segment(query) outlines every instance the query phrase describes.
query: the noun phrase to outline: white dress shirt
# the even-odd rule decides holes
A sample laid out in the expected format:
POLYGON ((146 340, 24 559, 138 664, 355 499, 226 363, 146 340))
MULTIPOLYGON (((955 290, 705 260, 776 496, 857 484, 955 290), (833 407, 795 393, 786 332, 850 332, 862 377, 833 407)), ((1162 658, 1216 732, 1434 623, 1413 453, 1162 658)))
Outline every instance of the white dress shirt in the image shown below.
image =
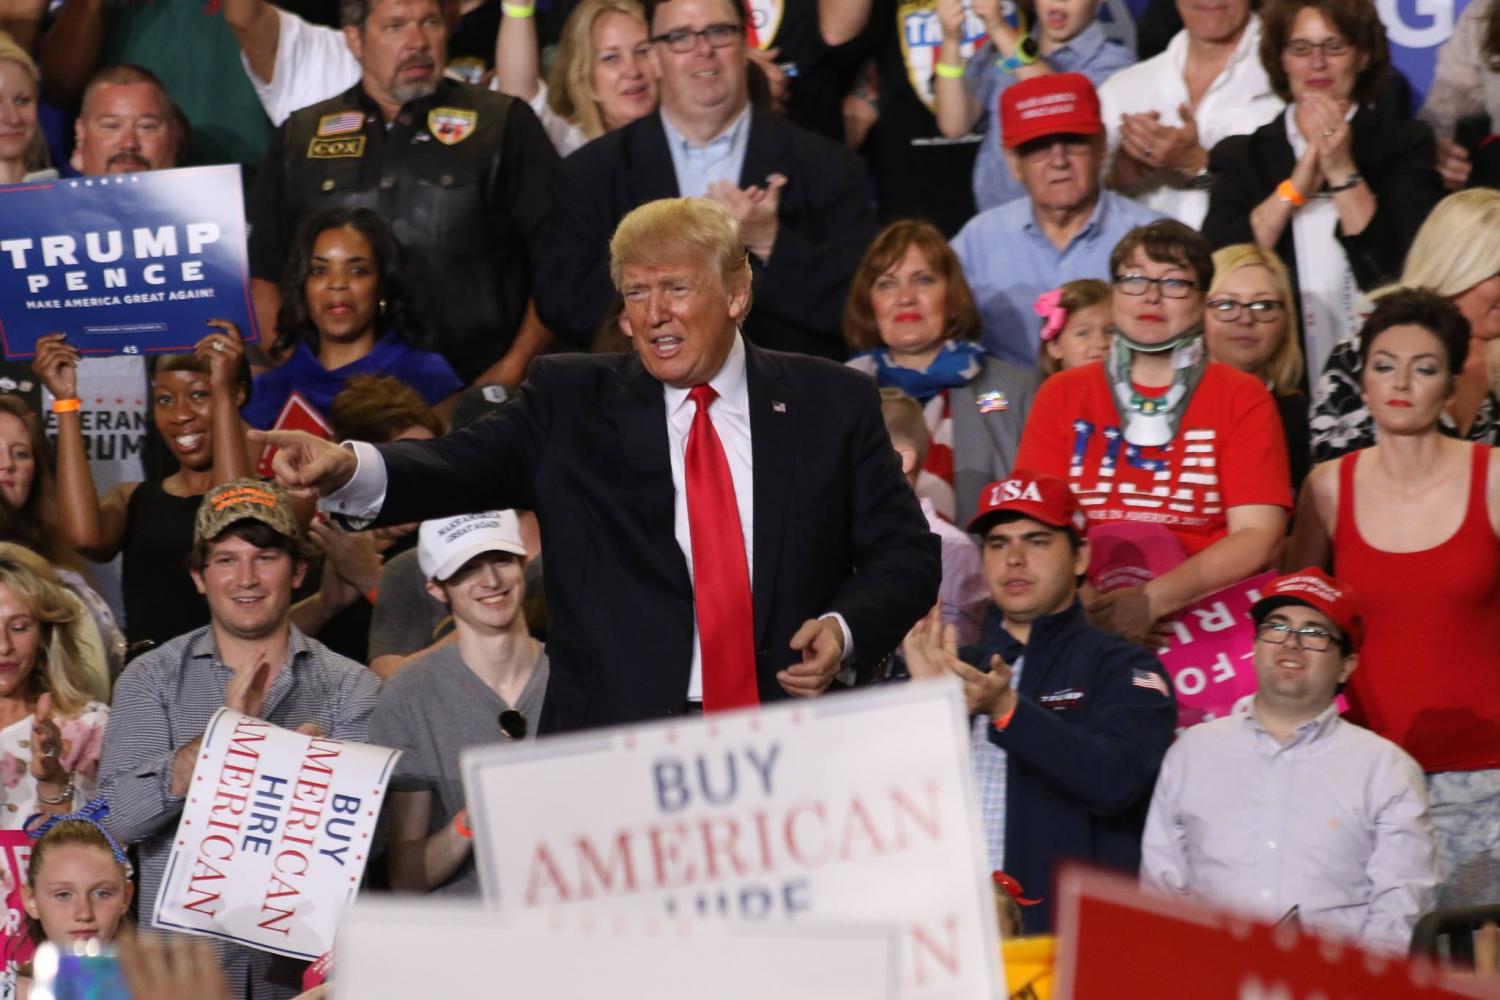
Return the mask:
POLYGON ((1418 917, 1433 906, 1435 879, 1433 841, 1422 772, 1410 756, 1394 744, 1339 717, 1336 705, 1299 727, 1284 745, 1262 727, 1252 709, 1186 729, 1167 753, 1157 781, 1143 835, 1141 877, 1144 886, 1171 896, 1202 899, 1275 921, 1296 905, 1302 925, 1357 939, 1366 949, 1405 952, 1418 917))
MULTIPOLYGON (((738 509, 749 577, 753 580, 754 557, 753 534, 753 463, 749 401, 745 367, 745 351, 741 337, 736 335, 725 364, 708 384, 719 395, 708 408, 709 417, 720 440, 728 462, 738 509)), ((689 397, 690 390, 663 385, 670 465, 675 496, 674 511, 674 534, 686 562, 690 578, 694 572, 685 482, 685 448, 697 408, 689 397)), ((695 618, 688 700, 702 701, 702 658, 697 623, 695 618)))
MULTIPOLYGON (((719 394, 707 411, 723 447, 729 467, 739 512, 748 574, 753 582, 754 474, 748 387, 746 379, 746 355, 742 335, 736 334, 724 366, 708 384, 719 394)), ((663 395, 672 481, 674 489, 674 534, 692 580, 693 568, 691 537, 688 518, 684 468, 686 442, 697 409, 689 397, 690 390, 663 385, 663 395)), ((387 481, 384 463, 376 447, 365 442, 348 442, 358 459, 355 474, 346 485, 318 501, 320 510, 339 514, 357 527, 375 517, 384 501, 387 481)), ((689 701, 702 701, 702 656, 695 616, 690 679, 686 696, 689 701)), ((820 616, 838 621, 844 641, 843 658, 846 662, 853 653, 853 637, 843 616, 833 611, 820 616)), ((785 650, 787 667, 797 661, 794 652, 785 650)))
MULTIPOLYGON (((1200 145, 1208 151, 1227 136, 1250 133, 1273 119, 1285 105, 1274 92, 1259 57, 1262 21, 1253 13, 1225 67, 1202 96, 1194 114, 1200 145)), ((1153 58, 1118 71, 1098 89, 1111 157, 1120 143, 1121 115, 1157 111, 1161 124, 1180 128, 1179 106, 1190 103, 1185 77, 1189 40, 1185 28, 1173 37, 1166 50, 1153 58)), ((1148 207, 1197 229, 1208 212, 1208 191, 1162 186, 1142 194, 1136 199, 1148 207)))

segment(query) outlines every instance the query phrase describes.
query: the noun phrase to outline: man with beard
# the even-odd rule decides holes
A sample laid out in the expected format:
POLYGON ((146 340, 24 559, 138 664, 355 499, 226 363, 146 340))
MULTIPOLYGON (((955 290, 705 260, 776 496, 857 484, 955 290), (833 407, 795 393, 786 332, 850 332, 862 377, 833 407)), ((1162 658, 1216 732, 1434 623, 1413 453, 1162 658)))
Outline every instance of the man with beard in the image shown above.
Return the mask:
POLYGON ((532 258, 547 211, 550 179, 558 156, 530 108, 506 96, 444 78, 449 29, 439 0, 345 0, 342 10, 346 40, 361 66, 360 82, 342 94, 294 113, 276 133, 250 202, 250 255, 258 315, 268 332, 281 297, 277 287, 298 227, 319 210, 339 206, 372 208, 390 222, 409 255, 402 264, 431 338, 430 348, 442 354, 464 380, 519 382, 527 361, 547 336, 527 311, 532 258))

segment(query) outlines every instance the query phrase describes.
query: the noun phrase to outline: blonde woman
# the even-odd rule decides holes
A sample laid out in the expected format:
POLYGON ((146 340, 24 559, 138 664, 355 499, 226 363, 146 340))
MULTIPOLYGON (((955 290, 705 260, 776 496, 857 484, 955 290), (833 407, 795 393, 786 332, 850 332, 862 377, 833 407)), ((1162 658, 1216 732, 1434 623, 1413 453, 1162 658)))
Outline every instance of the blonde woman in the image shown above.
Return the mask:
MULTIPOLYGON (((1500 190, 1478 188, 1451 194, 1439 203, 1418 231, 1408 255, 1398 285, 1371 293, 1377 299, 1399 287, 1428 289, 1454 302, 1470 325, 1470 344, 1451 396, 1441 416, 1439 429, 1448 435, 1492 445, 1500 444, 1500 396, 1492 390, 1489 367, 1490 345, 1500 340, 1500 190)), ((1361 353, 1358 333, 1335 345, 1321 376, 1313 386, 1310 425, 1310 446, 1314 464, 1375 444, 1375 427, 1360 390, 1361 353)))
POLYGON ((540 67, 534 16, 518 17, 504 12, 497 40, 495 89, 526 101, 533 109, 560 155, 566 156, 592 139, 652 112, 657 104, 656 74, 651 58, 651 44, 644 10, 636 0, 584 0, 572 11, 563 28, 556 54, 544 81, 540 67))
POLYGON ((5 32, 0 32, 0 184, 16 183, 50 167, 48 151, 38 123, 38 70, 30 55, 5 32))
POLYGON ((1290 281, 1286 267, 1274 251, 1251 244, 1236 244, 1219 249, 1213 256, 1215 270, 1206 305, 1205 340, 1211 359, 1227 363, 1262 380, 1275 398, 1287 446, 1294 490, 1300 485, 1309 468, 1308 423, 1308 398, 1301 388, 1304 366, 1290 281))
POLYGON ((83 606, 68 592, 45 559, 13 543, 0 543, 0 804, 0 829, 19 829, 33 813, 65 813, 92 797, 109 709, 107 675, 85 663, 86 629, 91 626, 83 606))

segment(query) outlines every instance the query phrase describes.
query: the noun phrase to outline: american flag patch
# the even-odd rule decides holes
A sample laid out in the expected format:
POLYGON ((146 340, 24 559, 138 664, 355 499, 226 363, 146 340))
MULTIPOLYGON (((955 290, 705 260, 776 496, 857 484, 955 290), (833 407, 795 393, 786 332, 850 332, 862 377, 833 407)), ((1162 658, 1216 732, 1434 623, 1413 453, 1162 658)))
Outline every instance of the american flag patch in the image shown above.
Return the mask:
POLYGON ((365 115, 361 112, 345 112, 325 115, 320 118, 317 133, 319 137, 346 134, 360 131, 364 125, 365 115))
POLYGON ((1157 673, 1142 670, 1132 669, 1132 685, 1138 687, 1156 691, 1165 697, 1171 697, 1171 692, 1165 679, 1157 673))

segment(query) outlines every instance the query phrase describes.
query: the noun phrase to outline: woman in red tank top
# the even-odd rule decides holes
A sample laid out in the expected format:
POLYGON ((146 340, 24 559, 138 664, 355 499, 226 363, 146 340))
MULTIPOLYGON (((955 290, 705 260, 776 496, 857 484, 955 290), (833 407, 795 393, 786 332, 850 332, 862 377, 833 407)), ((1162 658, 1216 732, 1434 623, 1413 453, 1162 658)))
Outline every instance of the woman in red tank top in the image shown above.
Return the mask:
MULTIPOLYGON (((1352 718, 1404 747, 1427 772, 1439 850, 1439 873, 1445 880, 1458 865, 1470 866, 1477 849, 1494 891, 1500 888, 1500 830, 1489 835, 1487 844, 1473 844, 1475 829, 1497 823, 1476 823, 1475 806, 1500 818, 1500 461, 1494 448, 1450 438, 1439 431, 1439 419, 1450 398, 1469 343, 1468 323, 1451 303, 1432 292, 1402 289, 1382 298, 1362 330, 1363 393, 1377 428, 1377 444, 1314 468, 1303 490, 1287 565, 1324 565, 1357 591, 1368 632, 1348 692, 1352 718), (1462 785, 1445 803, 1442 776, 1462 785)), ((1450 906, 1460 901, 1440 889, 1440 901, 1450 906)))

